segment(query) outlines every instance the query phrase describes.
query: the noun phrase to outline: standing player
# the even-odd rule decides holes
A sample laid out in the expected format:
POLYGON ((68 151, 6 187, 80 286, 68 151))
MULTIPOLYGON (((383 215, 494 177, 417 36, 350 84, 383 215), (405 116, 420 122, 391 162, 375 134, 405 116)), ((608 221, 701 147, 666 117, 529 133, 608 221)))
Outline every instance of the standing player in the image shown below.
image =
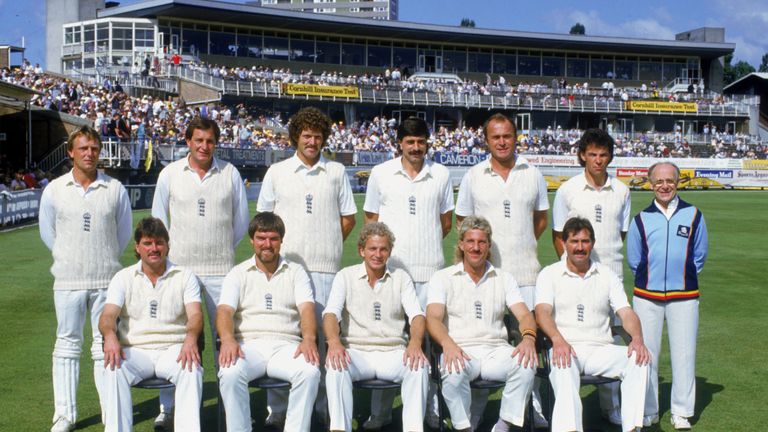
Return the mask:
MULTIPOLYGON (((491 157, 471 168, 465 175, 460 185, 456 207, 457 222, 459 226, 464 218, 471 215, 480 216, 488 220, 494 232, 490 260, 494 266, 512 274, 519 286, 524 300, 530 311, 534 309, 534 295, 536 278, 541 267, 537 255, 537 241, 546 228, 548 204, 546 183, 540 171, 523 157, 516 155, 516 128, 512 121, 500 112, 488 118, 483 127, 485 138, 491 157)), ((534 397, 534 404, 537 414, 537 425, 545 425, 538 398, 534 397)), ((480 420, 482 402, 473 410, 475 423, 480 420)), ((481 401, 479 391, 474 400, 481 401)), ((499 422, 499 428, 505 427, 499 422)))
POLYGON ((627 253, 629 266, 635 276, 633 305, 641 321, 646 343, 652 354, 651 374, 646 403, 644 424, 648 426, 658 421, 658 367, 664 320, 667 324, 672 369, 671 422, 676 430, 689 430, 691 426, 688 419, 694 415, 695 393, 695 361, 699 314, 699 289, 698 274, 703 268, 708 253, 708 236, 704 218, 700 210, 677 196, 677 186, 680 174, 678 167, 671 162, 660 162, 651 166, 647 172, 655 195, 654 202, 633 218, 630 228, 627 243, 627 253))
MULTIPOLYGON (((204 291, 206 308, 214 342, 216 340, 215 315, 223 278, 234 264, 234 250, 246 232, 249 218, 246 195, 240 174, 232 164, 213 157, 220 134, 219 126, 213 120, 197 117, 188 124, 185 134, 189 155, 166 166, 159 174, 152 206, 152 215, 162 221, 169 230, 172 247, 169 254, 170 261, 193 271, 199 278, 201 287, 204 291)), ((169 429, 172 419, 173 393, 167 390, 160 393, 161 412, 155 422, 155 426, 169 429)))
MULTIPOLYGON (((417 296, 422 310, 426 309, 427 283, 432 274, 444 266, 442 239, 451 230, 453 203, 453 193, 448 170, 444 166, 425 159, 428 149, 429 130, 425 121, 411 116, 400 124, 397 131, 397 139, 400 145, 402 156, 383 163, 373 168, 369 179, 364 207, 366 223, 379 221, 388 225, 398 240, 391 252, 390 266, 405 269, 413 279, 417 296)), ((372 415, 363 425, 364 429, 378 429, 390 422, 392 405, 396 391, 374 391, 372 397, 372 415)), ((429 401, 430 407, 427 416, 428 423, 435 427, 437 423, 436 407, 429 401)), ((434 386, 430 386, 430 401, 434 400, 434 386)))
POLYGON ((71 134, 67 142, 68 154, 74 165, 70 172, 52 181, 43 192, 40 205, 39 227, 42 240, 52 252, 54 263, 51 269, 54 279, 54 302, 57 319, 57 328, 52 367, 55 409, 52 432, 66 432, 74 429, 77 416, 76 395, 79 378, 79 362, 83 339, 83 331, 86 315, 90 312, 93 340, 91 352, 94 363, 94 380, 101 400, 102 396, 103 364, 102 337, 97 325, 103 308, 109 281, 120 268, 119 257, 130 239, 132 220, 130 203, 126 190, 118 181, 97 171, 101 144, 99 134, 90 127, 82 127, 71 134), (93 254, 98 250, 98 260, 93 254))
MULTIPOLYGON (((562 233, 565 222, 572 217, 580 217, 589 220, 594 230, 595 240, 592 259, 609 267, 623 282, 623 258, 622 253, 623 241, 629 227, 631 204, 629 187, 608 174, 607 167, 612 162, 614 151, 614 139, 606 132, 599 129, 588 129, 580 138, 578 155, 580 165, 585 168, 583 173, 573 177, 561 185, 555 196, 552 211, 553 215, 552 236, 554 247, 558 256, 562 256, 564 252, 562 233)), ((598 393, 603 414, 611 423, 621 425, 618 382, 599 387, 598 393)))
MULTIPOLYGON (((303 108, 290 119, 288 128, 291 145, 297 149, 294 156, 271 166, 265 175, 257 205, 257 212, 272 211, 281 217, 285 223, 286 233, 282 247, 286 258, 303 266, 309 274, 312 284, 316 306, 315 311, 318 322, 322 320, 321 313, 325 307, 334 276, 340 269, 343 242, 355 225, 356 206, 353 199, 351 186, 342 164, 326 160, 321 154, 331 130, 331 120, 316 107, 303 108)), ((286 405, 286 391, 268 391, 268 409, 270 413, 266 424, 279 425, 284 424, 286 405)), ((322 384, 316 404, 316 410, 324 420, 327 411, 322 384)), ((318 345, 321 355, 321 367, 324 361, 325 341, 322 331, 318 331, 318 345)))

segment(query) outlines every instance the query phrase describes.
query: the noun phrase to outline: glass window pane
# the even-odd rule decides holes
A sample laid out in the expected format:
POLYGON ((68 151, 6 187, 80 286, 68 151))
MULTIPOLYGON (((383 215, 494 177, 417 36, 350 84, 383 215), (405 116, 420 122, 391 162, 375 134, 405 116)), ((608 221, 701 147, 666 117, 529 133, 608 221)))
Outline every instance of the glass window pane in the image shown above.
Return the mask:
POLYGON ((606 78, 611 79, 614 77, 613 70, 613 60, 609 60, 591 59, 591 78, 606 78))
POLYGON ((682 77, 682 72, 684 65, 683 63, 671 63, 665 62, 663 66, 662 84, 665 85, 676 78, 682 77))
POLYGON ((238 35, 238 51, 237 55, 243 57, 250 57, 261 58, 262 39, 262 35, 238 35))
POLYGON ((235 40, 235 34, 216 31, 210 31, 210 54, 219 55, 236 55, 237 46, 235 40))
POLYGON ((190 53, 193 55, 208 54, 207 47, 207 32, 205 31, 184 29, 182 36, 182 53, 190 53))
POLYGON ((392 50, 390 46, 382 46, 368 44, 368 67, 391 67, 391 58, 392 50))
POLYGON ((637 80, 637 62, 633 61, 619 61, 617 60, 615 64, 616 74, 616 79, 627 80, 637 80))
POLYGON ((561 77, 565 75, 565 59, 561 57, 548 57, 544 56, 542 60, 542 75, 546 76, 557 77, 561 77))
POLYGON ((567 61, 567 76, 577 78, 587 78, 587 60, 585 59, 569 58, 567 61))
POLYGON ((541 67, 541 60, 539 56, 520 55, 518 58, 518 75, 530 75, 537 76, 541 75, 540 71, 541 67))
POLYGON ((468 72, 478 72, 487 73, 491 72, 491 53, 484 53, 468 52, 468 72))
POLYGON ((445 50, 444 53, 443 64, 443 68, 444 72, 449 73, 462 73, 466 72, 467 60, 467 55, 466 51, 453 51, 445 50))
POLYGON ((318 41, 316 43, 316 52, 317 58, 316 62, 320 63, 333 64, 337 65, 341 64, 340 49, 340 44, 337 40, 332 42, 326 41, 318 41))
POLYGON ((292 38, 290 42, 291 52, 291 56, 290 60, 294 61, 309 62, 314 62, 315 56, 314 40, 294 39, 292 38))
POLYGON ((347 65, 365 65, 365 45, 355 44, 342 42, 342 64, 347 65))
POLYGON ((639 80, 648 81, 653 80, 657 81, 661 79, 661 75, 662 68, 661 63, 657 62, 640 62, 639 69, 639 80))
POLYGON ((288 38, 283 36, 264 36, 264 43, 263 58, 268 59, 273 59, 288 60, 289 56, 289 45, 288 38))
POLYGON ((493 58, 493 73, 516 74, 516 56, 513 54, 508 54, 494 53, 493 58))
POLYGON ((415 69, 416 61, 416 48, 394 47, 393 50, 393 66, 399 68, 404 72, 411 72, 415 69))

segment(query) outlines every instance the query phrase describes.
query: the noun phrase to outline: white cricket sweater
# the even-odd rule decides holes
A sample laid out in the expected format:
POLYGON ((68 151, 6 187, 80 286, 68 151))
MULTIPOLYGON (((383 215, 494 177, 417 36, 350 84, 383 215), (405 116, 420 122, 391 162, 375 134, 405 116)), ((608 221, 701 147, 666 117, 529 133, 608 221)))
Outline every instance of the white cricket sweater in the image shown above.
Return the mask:
POLYGON ((533 215, 539 193, 541 173, 535 166, 528 164, 521 164, 511 171, 506 182, 502 184, 500 177, 492 175, 488 172, 490 168, 489 163, 481 163, 470 169, 466 175, 471 176, 471 194, 474 205, 474 215, 486 218, 492 227, 492 238, 491 261, 494 266, 511 273, 519 286, 531 286, 535 285, 537 275, 541 267, 537 255, 537 243, 533 227, 533 215))
POLYGON ((121 278, 125 291, 125 301, 120 313, 118 329, 121 346, 139 347, 146 349, 160 349, 183 343, 186 336, 187 315, 184 300, 184 295, 187 279, 196 277, 188 270, 177 266, 171 267, 156 283, 154 288, 140 271, 140 263, 121 270, 114 278, 121 278))
POLYGON ((301 264, 309 272, 337 273, 340 267, 343 244, 340 219, 339 197, 343 182, 348 182, 343 164, 327 161, 305 179, 304 174, 298 174, 292 157, 271 166, 269 169, 276 198, 274 212, 282 218, 285 224, 286 232, 282 245, 281 252, 288 260, 301 264))
POLYGON ((359 264, 342 269, 339 273, 344 279, 346 298, 341 320, 341 341, 346 347, 366 351, 399 348, 405 348, 407 341, 405 331, 405 325, 408 319, 402 304, 403 290, 406 286, 407 274, 403 269, 390 269, 381 281, 372 289, 368 283, 364 264, 359 264))
POLYGON ((365 208, 365 211, 371 211, 379 214, 378 221, 386 224, 394 234, 396 239, 389 261, 389 266, 404 268, 416 283, 428 282, 430 277, 445 264, 442 243, 442 233, 441 218, 444 193, 450 186, 449 169, 439 164, 427 162, 417 177, 412 180, 403 171, 401 157, 380 164, 373 168, 368 184, 368 193, 377 193, 378 197, 366 198, 366 205, 375 200, 379 207, 375 209, 365 208))
POLYGON ((188 163, 186 159, 180 159, 168 165, 162 172, 168 176, 169 197, 170 237, 169 260, 191 269, 197 276, 217 276, 224 275, 234 266, 233 233, 233 198, 232 175, 233 165, 223 162, 218 165, 221 169, 212 167, 207 178, 201 182, 195 181, 189 176, 198 174, 184 170, 188 163))
POLYGON ((53 201, 53 206, 56 210, 55 217, 55 239, 52 252, 54 262, 51 271, 54 277, 54 290, 103 289, 107 287, 113 275, 121 269, 119 258, 120 252, 118 242, 118 202, 123 189, 119 181, 108 176, 101 176, 106 184, 98 184, 84 197, 80 195, 75 184, 70 183, 71 175, 66 175, 53 180, 48 186, 48 195, 53 201))

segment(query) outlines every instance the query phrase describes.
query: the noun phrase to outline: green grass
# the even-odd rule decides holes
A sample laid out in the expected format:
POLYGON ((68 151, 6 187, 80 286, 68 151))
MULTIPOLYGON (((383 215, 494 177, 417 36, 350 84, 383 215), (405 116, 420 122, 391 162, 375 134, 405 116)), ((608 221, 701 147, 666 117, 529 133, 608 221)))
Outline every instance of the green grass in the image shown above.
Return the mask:
MULTIPOLYGON (((768 194, 763 192, 707 191, 703 192, 684 192, 683 197, 701 208, 707 221, 710 237, 710 255, 701 278, 702 291, 697 362, 697 401, 694 428, 701 431, 731 431, 758 430, 768 424, 765 385, 768 380, 763 339, 768 332, 768 303, 758 289, 765 286, 762 270, 768 261, 765 228, 768 212, 768 194)), ((40 431, 49 429, 53 408, 50 368, 56 323, 52 298, 51 255, 39 239, 37 227, 30 227, 0 234, 0 319, 3 329, 0 333, 0 431, 40 431)), ((81 383, 78 394, 78 430, 94 431, 101 430, 97 397, 92 382, 92 366, 87 344, 81 363, 81 383)), ((157 391, 134 390, 135 431, 149 431, 157 411, 157 391)), ((204 430, 216 430, 216 395, 210 347, 204 355, 205 377, 203 416, 204 430)), ((669 431, 669 395, 671 375, 667 350, 664 346, 660 367, 662 422, 654 430, 669 431)), ((592 430, 619 431, 619 427, 611 426, 600 419, 596 393, 593 388, 584 388, 585 428, 592 430)), ((343 262, 345 266, 358 262, 354 239, 362 222, 360 209, 357 227, 345 244, 343 262)), ((549 232, 545 232, 539 244, 539 255, 543 266, 555 260, 549 232)), ((633 214, 649 204, 652 194, 636 191, 633 195, 633 214)), ((484 430, 489 430, 498 409, 498 393, 488 405, 484 430)), ((265 415, 263 394, 254 396, 254 418, 261 419, 265 415)), ((362 394, 356 410, 358 420, 368 414, 367 395, 362 394)), ((246 259, 250 253, 248 241, 242 241, 237 251, 237 261, 246 259)), ((450 262, 455 236, 454 232, 445 239, 446 261, 450 262)), ((126 266, 134 260, 129 249, 121 259, 126 266)), ((627 290, 632 286, 628 268, 625 272, 627 290)), ((148 211, 134 212, 135 220, 147 215, 148 211)), ((362 196, 356 196, 359 210, 362 206, 362 196)), ((99 259, 98 251, 93 251, 93 259, 99 259)))

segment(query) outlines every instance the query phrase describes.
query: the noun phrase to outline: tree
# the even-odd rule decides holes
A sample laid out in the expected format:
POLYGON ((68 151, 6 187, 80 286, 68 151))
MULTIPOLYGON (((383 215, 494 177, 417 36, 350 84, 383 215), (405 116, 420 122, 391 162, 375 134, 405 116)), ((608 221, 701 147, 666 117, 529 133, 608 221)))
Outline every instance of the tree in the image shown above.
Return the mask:
POLYGON ((767 53, 762 56, 762 60, 760 66, 758 70, 760 72, 768 72, 768 53, 767 53))
MULTIPOLYGON (((724 74, 723 81, 726 86, 747 75, 750 73, 755 72, 755 68, 747 62, 742 60, 733 65, 731 64, 733 60, 733 54, 729 54, 724 57, 724 74)), ((764 55, 764 61, 766 59, 764 55)))
POLYGON ((469 18, 462 18, 460 25, 462 27, 474 28, 475 26, 475 21, 469 18))
POLYGON ((569 32, 569 34, 574 35, 585 35, 585 26, 579 22, 576 23, 576 24, 572 26, 569 32))

